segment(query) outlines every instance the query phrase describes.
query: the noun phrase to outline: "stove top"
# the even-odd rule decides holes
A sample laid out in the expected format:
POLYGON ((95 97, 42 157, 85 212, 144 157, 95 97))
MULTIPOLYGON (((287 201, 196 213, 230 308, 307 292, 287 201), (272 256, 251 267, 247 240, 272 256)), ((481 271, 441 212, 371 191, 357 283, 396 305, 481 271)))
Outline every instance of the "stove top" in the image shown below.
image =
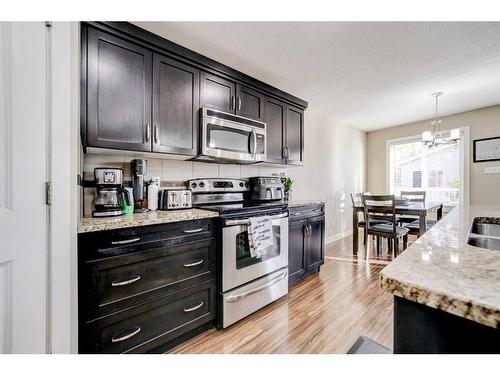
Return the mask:
POLYGON ((240 213, 272 211, 277 210, 283 210, 287 208, 287 204, 282 201, 263 202, 255 201, 243 201, 239 202, 234 202, 196 205, 197 208, 216 211, 220 214, 229 214, 240 213))

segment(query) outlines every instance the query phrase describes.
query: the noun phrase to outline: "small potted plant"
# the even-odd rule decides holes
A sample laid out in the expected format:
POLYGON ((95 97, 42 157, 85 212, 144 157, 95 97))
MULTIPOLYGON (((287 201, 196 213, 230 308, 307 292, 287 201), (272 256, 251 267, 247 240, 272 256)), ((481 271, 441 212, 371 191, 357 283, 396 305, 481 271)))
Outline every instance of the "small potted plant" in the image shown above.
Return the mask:
POLYGON ((291 178, 290 177, 286 177, 288 178, 285 178, 283 184, 284 184, 285 198, 286 201, 291 201, 291 195, 293 182, 291 178))

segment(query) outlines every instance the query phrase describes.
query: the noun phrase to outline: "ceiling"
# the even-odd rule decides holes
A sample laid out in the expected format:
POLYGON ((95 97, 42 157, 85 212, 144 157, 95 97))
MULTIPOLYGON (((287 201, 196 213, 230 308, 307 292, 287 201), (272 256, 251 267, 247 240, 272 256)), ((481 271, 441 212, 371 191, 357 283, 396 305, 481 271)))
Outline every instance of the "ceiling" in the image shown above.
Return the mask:
POLYGON ((196 22, 135 22, 137 25, 308 101, 310 106, 327 114, 333 124, 343 124, 369 131, 432 118, 434 111, 434 100, 430 94, 439 90, 445 93, 440 99, 440 115, 452 114, 500 103, 500 22, 461 22, 196 22))

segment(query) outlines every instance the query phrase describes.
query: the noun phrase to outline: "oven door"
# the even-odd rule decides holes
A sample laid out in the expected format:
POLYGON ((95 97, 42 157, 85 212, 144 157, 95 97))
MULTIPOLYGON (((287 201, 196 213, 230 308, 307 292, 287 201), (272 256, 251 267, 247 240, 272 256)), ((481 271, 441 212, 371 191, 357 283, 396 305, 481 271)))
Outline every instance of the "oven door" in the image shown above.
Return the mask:
POLYGON ((265 160, 265 129, 259 129, 248 125, 214 117, 203 117, 202 130, 202 134, 201 155, 214 159, 231 160, 242 163, 253 163, 265 160))
POLYGON ((288 213, 285 213, 271 216, 273 235, 273 247, 261 258, 251 257, 248 241, 248 219, 236 220, 230 219, 226 219, 222 231, 222 291, 225 292, 254 280, 284 267, 288 267, 288 213))

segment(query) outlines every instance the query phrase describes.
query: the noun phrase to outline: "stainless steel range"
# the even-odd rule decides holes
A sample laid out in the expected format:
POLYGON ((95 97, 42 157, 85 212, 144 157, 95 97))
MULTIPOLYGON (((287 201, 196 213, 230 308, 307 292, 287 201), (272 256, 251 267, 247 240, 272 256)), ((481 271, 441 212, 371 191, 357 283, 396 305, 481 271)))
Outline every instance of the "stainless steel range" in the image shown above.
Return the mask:
POLYGON ((219 211, 221 232, 220 236, 222 253, 220 265, 222 270, 220 302, 222 316, 220 325, 224 328, 230 325, 288 293, 288 212, 287 205, 280 201, 270 202, 253 202, 244 200, 244 193, 249 190, 247 181, 235 179, 198 179, 189 181, 189 186, 193 193, 193 206, 201 208, 219 211), (249 217, 269 216, 272 223, 273 245, 262 257, 252 257, 249 246, 248 237, 249 217))

